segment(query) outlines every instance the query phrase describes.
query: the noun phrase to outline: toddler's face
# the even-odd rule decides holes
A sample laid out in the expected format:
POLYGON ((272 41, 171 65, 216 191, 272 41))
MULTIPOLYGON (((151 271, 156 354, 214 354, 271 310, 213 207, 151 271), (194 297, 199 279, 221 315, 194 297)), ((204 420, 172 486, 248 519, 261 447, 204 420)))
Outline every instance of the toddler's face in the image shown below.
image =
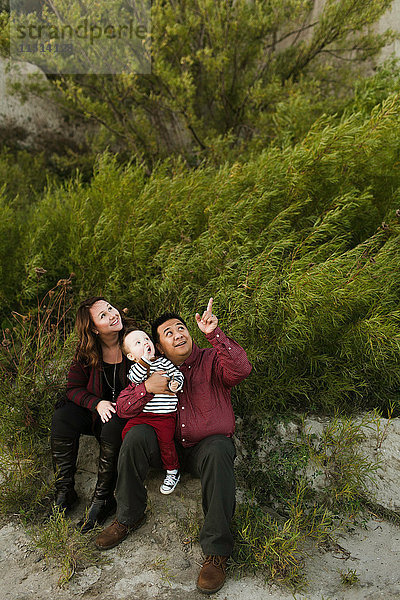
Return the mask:
POLYGON ((155 350, 153 342, 145 332, 138 330, 136 330, 131 332, 125 337, 124 342, 124 346, 128 359, 132 361, 138 360, 144 356, 145 358, 149 359, 154 358, 155 354, 155 350))

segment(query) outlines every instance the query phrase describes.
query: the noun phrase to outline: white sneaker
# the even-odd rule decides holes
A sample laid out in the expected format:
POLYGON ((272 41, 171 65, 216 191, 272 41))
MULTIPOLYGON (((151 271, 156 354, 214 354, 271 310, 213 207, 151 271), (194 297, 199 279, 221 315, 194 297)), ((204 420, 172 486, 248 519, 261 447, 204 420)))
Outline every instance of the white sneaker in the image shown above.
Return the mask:
POLYGON ((175 472, 167 471, 167 473, 163 483, 160 487, 160 492, 163 494, 169 494, 173 492, 180 479, 180 472, 178 471, 175 472))

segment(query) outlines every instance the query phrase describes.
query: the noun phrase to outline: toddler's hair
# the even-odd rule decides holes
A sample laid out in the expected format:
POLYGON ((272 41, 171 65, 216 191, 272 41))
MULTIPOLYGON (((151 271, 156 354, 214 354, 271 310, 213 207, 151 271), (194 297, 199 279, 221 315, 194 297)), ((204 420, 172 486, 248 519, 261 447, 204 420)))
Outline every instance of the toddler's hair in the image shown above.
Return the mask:
MULTIPOLYGON (((132 327, 125 330, 125 331, 122 338, 121 345, 121 349, 124 354, 127 355, 129 352, 125 345, 125 340, 127 336, 128 335, 134 331, 142 331, 144 330, 140 330, 136 327, 132 327)), ((145 332, 149 337, 153 343, 154 345, 154 341, 152 340, 150 335, 145 332)))

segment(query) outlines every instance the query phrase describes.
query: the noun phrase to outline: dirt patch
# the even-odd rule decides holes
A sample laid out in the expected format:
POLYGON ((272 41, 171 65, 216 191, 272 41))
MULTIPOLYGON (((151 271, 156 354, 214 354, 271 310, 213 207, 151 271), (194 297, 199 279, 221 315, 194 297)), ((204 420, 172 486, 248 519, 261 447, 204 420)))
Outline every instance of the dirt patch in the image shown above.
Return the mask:
MULTIPOLYGON (((119 546, 107 552, 98 553, 107 561, 79 572, 63 590, 58 587, 60 572, 58 565, 46 563, 41 552, 36 549, 22 527, 15 523, 5 523, 0 529, 1 600, 43 600, 47 598, 62 600, 73 598, 111 600, 198 600, 205 597, 196 590, 195 583, 201 561, 201 550, 197 543, 191 544, 182 526, 188 514, 200 514, 200 484, 188 475, 184 475, 175 493, 170 496, 162 496, 158 490, 163 473, 152 472, 147 484, 149 495, 149 517, 144 526, 132 534, 119 546)), ((381 600, 400 599, 400 584, 398 576, 398 565, 400 558, 400 529, 393 524, 375 519, 371 519, 340 536, 337 544, 325 549, 315 549, 307 560, 305 569, 309 587, 294 595, 286 588, 266 584, 262 577, 245 577, 237 580, 231 572, 223 589, 212 597, 221 600, 294 600, 381 600), (349 588, 343 584, 341 572, 355 571, 358 581, 349 588)), ((87 471, 79 473, 78 482, 85 480, 88 488, 94 484, 94 476, 87 471)), ((86 497, 70 516, 73 521, 78 521, 86 504, 86 497)))
MULTIPOLYGON (((16 522, 0 522, 0 563, 1 573, 0 594, 1 600, 66 600, 71 598, 109 600, 198 600, 205 597, 197 591, 195 583, 202 559, 200 546, 190 540, 190 527, 202 513, 200 483, 185 473, 175 492, 169 496, 160 495, 159 486, 163 478, 163 471, 152 471, 148 480, 149 508, 148 519, 141 529, 133 533, 119 546, 107 552, 98 552, 100 563, 77 573, 71 582, 62 589, 58 585, 60 566, 54 563, 48 564, 22 527, 16 522)), ((305 563, 305 572, 308 585, 303 591, 294 594, 287 588, 266 583, 262 577, 235 578, 235 573, 230 572, 223 590, 212 596, 218 600, 327 600, 400 600, 400 581, 398 575, 398 566, 400 558, 400 527, 374 517, 347 530, 329 547, 311 549, 305 563), (349 573, 354 585, 348 586, 344 581, 349 573)), ((397 453, 400 423, 397 419, 385 427, 379 455, 381 462, 379 474, 378 499, 388 507, 397 507, 400 487, 400 472, 393 454, 397 453), (385 480, 391 484, 385 486, 385 480)), ((83 436, 80 448, 76 487, 82 499, 71 515, 71 520, 76 523, 84 512, 94 488, 97 469, 98 445, 94 439, 83 436)))

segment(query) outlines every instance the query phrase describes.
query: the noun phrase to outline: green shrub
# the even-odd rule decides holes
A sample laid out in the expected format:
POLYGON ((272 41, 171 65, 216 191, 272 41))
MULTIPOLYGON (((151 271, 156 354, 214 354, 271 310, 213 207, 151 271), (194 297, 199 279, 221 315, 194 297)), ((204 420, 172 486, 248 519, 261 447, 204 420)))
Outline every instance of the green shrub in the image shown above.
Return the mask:
POLYGON ((376 412, 365 414, 362 418, 336 417, 328 421, 318 435, 307 429, 303 420, 294 414, 294 420, 272 415, 265 415, 242 422, 237 432, 241 443, 240 460, 236 470, 242 498, 238 505, 234 518, 235 546, 232 559, 234 571, 264 574, 266 579, 281 580, 295 587, 304 584, 304 556, 312 545, 329 545, 337 534, 364 514, 369 494, 367 484, 373 481, 377 466, 366 457, 360 447, 360 442, 365 439, 366 429, 375 430, 378 436, 382 434, 376 412))
POLYGON ((49 171, 47 162, 43 152, 41 153, 26 150, 8 149, 7 142, 10 147, 13 139, 15 143, 15 132, 11 129, 9 139, 4 139, 6 131, 2 128, 3 140, 0 134, 0 144, 2 148, 0 155, 0 178, 3 194, 8 201, 13 202, 13 207, 17 210, 23 211, 27 217, 26 212, 51 181, 56 177, 49 171))
POLYGON ((88 566, 99 563, 100 559, 90 536, 81 534, 71 522, 69 519, 65 518, 64 514, 54 509, 52 515, 44 526, 36 527, 31 530, 36 547, 43 551, 46 561, 52 562, 55 561, 61 569, 61 572, 58 583, 60 587, 64 587, 77 572, 88 566))
MULTIPOLYGON (((353 91, 354 79, 373 65, 381 49, 395 38, 389 30, 378 34, 374 25, 389 8, 392 0, 328 0, 316 8, 311 0, 252 0, 237 0, 233 3, 210 0, 154 0, 151 5, 151 44, 144 44, 151 60, 151 73, 137 76, 137 56, 128 45, 120 44, 117 57, 127 72, 83 77, 70 75, 69 56, 46 56, 46 67, 51 62, 52 72, 62 74, 51 78, 56 100, 65 104, 69 113, 95 125, 95 136, 89 128, 88 133, 98 148, 116 147, 153 167, 159 159, 175 155, 183 156, 188 163, 198 166, 204 159, 214 163, 240 159, 252 151, 259 152, 266 143, 277 138, 278 143, 300 140, 313 120, 325 112, 343 108, 353 91)), ((117 21, 124 13, 111 1, 103 0, 101 13, 117 21)), ((79 7, 63 6, 63 18, 73 26, 77 26, 81 17, 79 7)), ((40 16, 50 27, 56 23, 57 3, 40 16)), ((86 6, 84 15, 95 20, 99 13, 98 6, 86 6)), ((85 54, 91 63, 91 49, 87 47, 85 54)), ((97 64, 100 55, 94 47, 94 59, 97 64)), ((33 13, 29 22, 35 22, 33 13)))
POLYGON ((18 515, 26 522, 34 520, 48 507, 54 481, 51 473, 47 443, 40 442, 31 438, 26 439, 22 433, 15 433, 12 440, 3 441, 0 436, 0 478, 2 490, 0 497, 0 514, 4 515, 9 514, 18 515))
POLYGON ((311 436, 306 436, 307 444, 309 448, 309 463, 317 469, 316 473, 322 476, 324 482, 319 492, 322 496, 322 502, 332 510, 340 511, 358 512, 364 498, 368 496, 368 483, 374 482, 374 475, 378 467, 378 463, 373 464, 360 449, 360 443, 366 439, 366 430, 373 430, 380 422, 375 413, 368 413, 358 420, 347 417, 334 416, 325 428, 319 440, 311 444, 311 436))
POLYGON ((303 484, 299 483, 295 497, 288 502, 289 508, 289 515, 287 519, 280 522, 273 518, 256 502, 251 498, 238 505, 234 518, 235 542, 232 562, 235 572, 264 574, 266 580, 271 580, 281 581, 295 588, 303 587, 306 582, 303 573, 306 540, 321 543, 325 542, 333 532, 335 528, 335 523, 330 513, 324 507, 317 504, 311 506, 304 500, 307 489, 303 484))
MULTIPOLYGON (((76 273, 76 300, 93 293, 104 293, 117 305, 129 307, 131 315, 147 322, 166 307, 179 309, 191 324, 194 316, 212 294, 221 325, 246 348, 254 365, 253 375, 234 393, 237 414, 260 413, 271 407, 281 412, 290 406, 334 413, 338 407, 353 410, 387 406, 399 398, 400 375, 397 366, 400 357, 398 253, 400 173, 394 168, 399 150, 399 96, 393 95, 367 115, 345 115, 338 121, 327 116, 317 121, 300 144, 280 150, 271 147, 250 162, 214 169, 208 166, 191 171, 181 164, 162 163, 148 177, 143 166, 122 166, 107 155, 101 157, 89 186, 78 179, 48 191, 33 207, 29 229, 20 241, 20 252, 27 271, 18 300, 26 305, 70 272, 76 273), (43 268, 48 272, 37 282, 36 268, 43 268)), ((194 326, 195 338, 202 341, 194 326)))
POLYGON ((65 394, 67 368, 72 357, 69 333, 71 325, 68 315, 71 306, 68 288, 71 280, 65 279, 59 281, 56 287, 49 291, 32 311, 24 315, 14 312, 12 316, 13 327, 4 329, 0 349, 0 372, 2 381, 0 411, 0 440, 5 447, 13 448, 16 440, 26 443, 28 450, 32 444, 47 439, 55 403, 65 394))

